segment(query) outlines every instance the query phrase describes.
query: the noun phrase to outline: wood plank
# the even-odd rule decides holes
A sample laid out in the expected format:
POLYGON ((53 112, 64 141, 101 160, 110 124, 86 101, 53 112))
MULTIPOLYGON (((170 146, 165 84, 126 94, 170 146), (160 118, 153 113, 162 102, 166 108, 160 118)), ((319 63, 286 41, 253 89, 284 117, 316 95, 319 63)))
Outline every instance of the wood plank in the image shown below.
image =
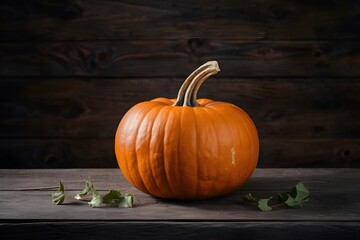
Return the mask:
POLYGON ((270 235, 273 240, 288 240, 290 235, 292 240, 314 239, 341 240, 357 240, 360 236, 360 224, 357 222, 343 223, 345 222, 303 222, 299 223, 287 222, 269 222, 265 223, 253 222, 186 222, 116 222, 110 221, 108 222, 59 222, 19 223, 4 223, 0 224, 0 230, 6 239, 34 239, 38 240, 59 239, 84 239, 84 236, 91 236, 91 239, 111 239, 115 237, 130 239, 155 239, 159 240, 164 239, 182 239, 186 240, 191 239, 267 239, 270 235))
MULTIPOLYGON (((308 182, 311 190, 310 202, 304 205, 304 209, 298 210, 283 208, 269 213, 258 211, 255 207, 241 204, 241 196, 250 191, 257 197, 265 197, 280 191, 291 188, 294 182, 294 177, 291 172, 287 173, 285 169, 281 174, 277 175, 281 170, 266 170, 267 174, 263 174, 260 168, 251 183, 259 189, 255 191, 251 189, 241 189, 225 196, 213 199, 198 201, 179 201, 158 199, 138 191, 123 181, 117 182, 107 182, 114 187, 118 186, 135 194, 138 201, 135 208, 129 209, 121 209, 105 206, 95 209, 90 208, 86 202, 80 202, 70 197, 75 195, 76 191, 67 191, 69 197, 64 205, 54 206, 51 201, 51 191, 0 191, 0 198, 2 202, 2 208, 0 208, 0 222, 67 221, 80 221, 84 220, 91 221, 109 220, 122 221, 193 221, 234 221, 259 221, 263 222, 272 221, 315 221, 338 222, 342 221, 349 222, 360 222, 360 194, 359 187, 355 185, 348 187, 349 181, 358 182, 360 177, 359 170, 321 170, 319 175, 316 170, 307 171, 308 176, 302 176, 302 181, 308 182), (270 187, 267 182, 272 179, 275 181, 270 187), (342 174, 350 171, 351 178, 342 174), (318 185, 317 189, 312 188, 313 183, 318 185)), ((114 170, 99 170, 97 177, 110 180, 107 172, 111 174, 114 170), (98 174, 102 173, 103 177, 98 174)), ((50 173, 43 175, 44 184, 48 181, 58 182, 50 173)), ((61 170, 66 189, 68 180, 71 181, 74 177, 69 178, 66 170, 61 170)), ((3 178, 9 185, 11 179, 3 178)), ((298 178, 303 170, 299 169, 298 178)), ((76 170, 81 173, 85 170, 76 170)), ((96 179, 92 179, 95 185, 96 179)), ((106 190, 100 193, 105 194, 106 190)), ((117 170, 117 175, 121 174, 117 170)))
POLYGON ((257 169, 250 181, 241 189, 231 194, 218 198, 200 201, 174 201, 157 199, 136 190, 124 181, 118 169, 72 169, 50 170, 10 170, 0 169, 0 197, 2 206, 0 210, 0 231, 2 236, 8 239, 62 239, 66 238, 77 239, 83 238, 100 239, 118 237, 134 239, 187 239, 191 238, 202 239, 237 239, 241 237, 260 239, 264 239, 271 234, 273 239, 288 239, 290 235, 294 239, 314 238, 319 239, 357 239, 360 235, 360 192, 358 186, 352 183, 360 181, 360 169, 257 169), (70 188, 80 189, 78 178, 86 176, 86 171, 95 175, 94 182, 99 189, 119 185, 128 191, 132 191, 139 200, 133 209, 118 209, 110 207, 103 207, 95 209, 90 208, 85 202, 78 202, 68 198, 64 205, 56 206, 52 205, 50 198, 51 191, 18 191, 17 187, 32 184, 55 182, 61 177, 65 184, 69 196, 74 195, 75 191, 69 191, 70 188), (253 192, 256 196, 263 197, 278 191, 293 184, 296 176, 309 184, 311 193, 309 203, 305 204, 303 209, 278 209, 271 212, 262 212, 248 206, 242 205, 240 200, 241 196, 249 191, 253 192), (12 187, 11 191, 4 190, 1 186, 12 187))
POLYGON ((0 156, 1 154, 0 168, 77 168, 82 167, 86 168, 117 167, 117 163, 114 150, 114 139, 104 139, 100 138, 88 139, 5 139, 0 139, 0 156))
MULTIPOLYGON (((77 191, 82 189, 84 185, 84 181, 90 177, 98 190, 102 190, 117 189, 120 184, 121 189, 134 192, 135 190, 124 178, 119 168, 103 169, 87 169, 0 169, 0 191, 19 191, 29 189, 27 188, 53 186, 58 184, 58 180, 62 180, 68 191, 77 191)), ((315 169, 311 168, 257 168, 249 181, 242 186, 240 190, 253 192, 264 191, 274 192, 279 191, 286 191, 300 181, 304 182, 309 186, 311 191, 325 191, 337 189, 340 184, 343 191, 358 191, 360 186, 353 184, 360 176, 360 169, 350 168, 319 168, 315 169)))
MULTIPOLYGON (((98 168, 117 167, 114 151, 114 142, 113 138, 75 139, 38 139, 34 138, 24 139, 5 139, 0 139, 0 156, 1 154, 0 168, 98 168)), ((260 138, 260 154, 258 167, 360 167, 360 140, 356 139, 321 139, 317 140, 309 139, 290 139, 260 138)))
MULTIPOLYGON (((46 137, 65 138, 69 137, 88 138, 112 138, 119 122, 123 115, 133 106, 137 103, 159 97, 175 97, 183 79, 162 78, 140 79, 131 79, 123 78, 117 79, 49 78, 6 78, 0 80, 0 137, 46 137)), ((327 79, 309 78, 223 78, 218 78, 209 79, 200 89, 199 96, 232 103, 244 109, 252 118, 257 126, 260 138, 284 138, 288 139, 307 138, 341 138, 350 139, 360 137, 360 113, 358 109, 360 102, 360 81, 356 78, 327 79)))
POLYGON ((44 42, 0 43, 0 75, 5 76, 85 76, 140 77, 173 77, 178 76, 185 77, 201 64, 210 60, 218 60, 221 68, 220 76, 239 76, 306 77, 318 76, 325 77, 351 77, 360 76, 360 47, 358 40, 288 41, 281 40, 275 41, 262 40, 254 41, 247 41, 235 39, 190 38, 192 39, 160 40, 161 39, 144 40, 94 41, 44 42))
POLYGON ((17 41, 56 40, 70 40, 79 39, 83 40, 104 39, 154 38, 173 39, 195 37, 206 37, 249 38, 253 39, 268 38, 359 38, 360 34, 358 11, 358 1, 354 0, 329 2, 325 1, 287 1, 283 0, 271 1, 252 0, 240 1, 228 0, 220 3, 216 0, 208 1, 201 0, 176 2, 166 1, 122 0, 121 2, 114 0, 101 1, 79 0, 74 0, 52 3, 41 0, 22 0, 17 2, 6 0, 2 2, 2 20, 0 26, 2 34, 1 40, 9 42, 17 41))

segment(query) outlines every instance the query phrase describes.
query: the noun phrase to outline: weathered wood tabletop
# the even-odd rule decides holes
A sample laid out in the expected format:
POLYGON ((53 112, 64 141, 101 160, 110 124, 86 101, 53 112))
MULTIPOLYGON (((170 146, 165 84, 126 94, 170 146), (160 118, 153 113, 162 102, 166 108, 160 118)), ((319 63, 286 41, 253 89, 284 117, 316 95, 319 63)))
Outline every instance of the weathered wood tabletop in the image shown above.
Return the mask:
POLYGON ((257 169, 250 181, 236 192, 219 198, 200 201, 173 201, 154 198, 138 191, 127 183, 118 169, 71 169, 49 170, 9 170, 1 169, 0 174, 0 235, 2 239, 122 239, 192 239, 268 239, 271 235, 271 239, 360 239, 360 169, 257 169), (252 206, 242 205, 241 195, 251 192, 256 196, 263 197, 292 188, 300 179, 310 187, 310 201, 300 209, 281 208, 268 212, 262 212, 252 206), (135 194, 137 201, 136 207, 127 209, 110 207, 92 208, 85 202, 79 202, 71 197, 80 190, 89 175, 92 179, 95 187, 103 193, 110 189, 120 188, 135 194), (52 190, 27 190, 28 188, 57 185, 60 179, 64 183, 68 196, 63 205, 56 206, 52 204, 51 197, 52 190))

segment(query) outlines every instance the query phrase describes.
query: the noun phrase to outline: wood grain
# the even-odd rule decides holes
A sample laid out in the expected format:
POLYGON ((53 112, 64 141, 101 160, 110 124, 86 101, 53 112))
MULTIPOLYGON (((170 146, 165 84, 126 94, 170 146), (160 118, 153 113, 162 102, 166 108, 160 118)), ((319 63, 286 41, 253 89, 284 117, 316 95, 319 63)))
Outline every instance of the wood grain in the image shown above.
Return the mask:
POLYGON ((0 168, 116 167, 113 148, 113 135, 121 118, 135 103, 161 96, 174 97, 184 78, 196 67, 208 60, 218 60, 222 71, 217 77, 208 81, 201 89, 199 96, 233 103, 241 107, 250 114, 258 128, 261 142, 260 167, 360 167, 359 141, 360 137, 360 81, 360 33, 359 2, 355 0, 335 1, 235 0, 210 0, 180 1, 108 0, 104 1, 84 0, 51 1, 39 0, 3 0, 0 5, 0 158, 0 168))
MULTIPOLYGON (((152 197, 137 190, 129 185, 120 177, 120 181, 113 181, 107 176, 115 171, 104 169, 97 173, 97 179, 93 179, 95 187, 98 179, 108 179, 108 183, 114 187, 119 186, 127 191, 131 191, 136 197, 138 201, 135 207, 131 209, 116 209, 106 206, 96 209, 91 209, 86 202, 80 202, 70 197, 75 195, 76 191, 67 191, 68 197, 64 205, 54 206, 51 201, 50 194, 55 191, 0 191, 0 198, 2 202, 2 208, 0 208, 0 222, 18 222, 77 221, 158 221, 200 222, 219 221, 224 222, 235 221, 239 222, 254 221, 265 223, 269 221, 316 222, 359 222, 360 195, 359 188, 355 186, 347 187, 348 181, 359 182, 359 170, 320 170, 318 174, 314 168, 311 174, 308 170, 304 175, 299 168, 297 176, 301 181, 308 182, 311 193, 309 202, 305 204, 303 209, 299 210, 284 208, 268 213, 261 212, 252 206, 242 204, 241 197, 249 191, 258 197, 264 197, 290 188, 296 183, 295 178, 290 172, 286 173, 286 169, 278 174, 281 170, 266 170, 258 169, 252 184, 257 187, 256 191, 250 188, 246 189, 241 189, 222 197, 207 200, 195 201, 186 201, 164 200, 152 197), (274 180, 273 184, 269 187, 268 180, 274 180), (312 189, 312 184, 317 184, 317 189, 312 189)), ((33 179, 39 179, 34 184, 52 182, 52 185, 58 181, 57 177, 61 175, 66 188, 68 181, 72 181, 75 177, 66 175, 67 170, 61 170, 62 174, 44 174, 33 179)), ((79 181, 85 169, 71 170, 72 171, 83 172, 75 180, 79 181)), ((6 177, 2 177, 2 181, 10 183, 6 177)), ((115 174, 119 176, 120 170, 115 174)), ((107 191, 101 191, 102 195, 107 191)), ((76 188, 81 188, 82 184, 76 188)))
MULTIPOLYGON (((0 137, 49 137, 56 138, 71 137, 86 138, 93 137, 106 138, 113 137, 118 124, 123 115, 135 104, 158 97, 175 97, 183 79, 175 78, 115 79, 49 78, 5 78, 0 81, 0 137)), ((333 79, 301 78, 303 79, 283 78, 274 79, 270 78, 259 79, 245 78, 219 78, 208 79, 200 90, 199 96, 232 103, 244 109, 252 118, 257 126, 261 138, 358 138, 360 134, 360 112, 357 108, 360 104, 360 80, 351 78, 333 79)))
MULTIPOLYGON (((67 191, 77 191, 82 190, 86 179, 90 176, 97 188, 95 189, 105 191, 111 189, 117 189, 120 184, 121 189, 129 191, 136 191, 136 189, 126 181, 118 167, 117 168, 101 169, 103 168, 69 169, 0 169, 0 191, 33 191, 27 189, 36 187, 57 186, 58 180, 62 180, 65 186, 67 191)), ((264 191, 286 191, 298 182, 303 180, 311 189, 311 191, 325 191, 336 189, 340 184, 342 190, 352 192, 359 190, 359 186, 353 183, 360 175, 360 169, 352 168, 261 168, 257 168, 248 182, 241 186, 241 191, 264 191)), ((146 195, 139 192, 136 193, 146 197, 146 195)))
MULTIPOLYGON (((24 138, 14 139, 5 138, 0 140, 0 151, 1 155, 0 168, 94 168, 117 167, 114 151, 114 138, 103 138, 81 139, 83 138, 56 139, 46 138, 40 139, 32 137, 28 139, 24 138)), ((260 155, 258 167, 360 167, 360 141, 357 139, 321 139, 317 140, 311 139, 290 139, 260 138, 260 155)))
POLYGON ((360 194, 358 185, 352 183, 360 181, 359 169, 257 169, 248 183, 241 189, 222 197, 198 201, 179 201, 158 199, 140 192, 126 182, 118 169, 73 169, 51 170, 10 170, 0 169, 0 229, 1 235, 7 239, 102 239, 106 238, 149 239, 239 239, 239 235, 248 239, 266 239, 270 235, 275 239, 305 239, 358 239, 360 235, 360 194), (264 197, 279 192, 285 191, 299 180, 306 182, 310 189, 310 201, 297 210, 285 208, 277 209, 269 213, 256 210, 256 206, 243 205, 240 197, 250 191, 257 197, 264 197), (106 189, 119 187, 136 195, 137 203, 133 209, 119 209, 105 206, 95 209, 90 208, 86 202, 80 202, 70 198, 78 191, 70 191, 75 189, 80 190, 82 185, 80 181, 89 176, 93 177, 93 182, 103 195, 106 189), (36 191, 32 190, 22 191, 18 187, 52 184, 60 179, 64 182, 67 193, 67 197, 63 205, 56 206, 52 205, 50 195, 53 191, 36 191))
POLYGON ((288 1, 283 0, 271 1, 250 0, 242 1, 227 0, 220 3, 214 0, 210 1, 183 1, 179 2, 165 1, 124 0, 120 2, 113 0, 104 1, 74 0, 55 2, 50 2, 42 0, 27 0, 15 1, 6 0, 2 2, 0 30, 3 34, 1 40, 9 42, 19 41, 62 40, 127 39, 133 38, 162 39, 173 39, 195 37, 215 37, 256 39, 263 38, 315 38, 319 39, 324 38, 359 38, 360 34, 358 8, 358 1, 354 0, 342 1, 288 1))
POLYGON ((0 43, 0 76, 42 76, 67 77, 80 76, 135 77, 180 77, 184 78, 200 65, 208 60, 219 60, 221 71, 220 76, 235 77, 247 76, 256 77, 350 77, 360 76, 360 46, 357 40, 330 40, 286 41, 282 40, 274 41, 265 40, 249 41, 234 39, 192 38, 188 39, 164 40, 159 39, 147 40, 88 41, 42 42, 0 43))

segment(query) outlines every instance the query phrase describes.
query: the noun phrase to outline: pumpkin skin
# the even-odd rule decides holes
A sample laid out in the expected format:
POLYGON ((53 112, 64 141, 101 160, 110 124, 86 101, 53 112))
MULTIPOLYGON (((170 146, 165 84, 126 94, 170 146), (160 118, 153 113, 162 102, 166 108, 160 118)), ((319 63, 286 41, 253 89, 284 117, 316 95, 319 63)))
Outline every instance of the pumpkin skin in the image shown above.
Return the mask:
POLYGON ((257 131, 253 122, 246 112, 231 103, 213 101, 209 99, 197 99, 198 106, 175 106, 177 99, 158 98, 153 100, 140 103, 131 108, 122 119, 116 132, 115 141, 115 153, 120 168, 125 178, 138 189, 153 196, 169 199, 205 199, 220 196, 236 190, 251 176, 257 165, 259 150, 259 141, 257 131))

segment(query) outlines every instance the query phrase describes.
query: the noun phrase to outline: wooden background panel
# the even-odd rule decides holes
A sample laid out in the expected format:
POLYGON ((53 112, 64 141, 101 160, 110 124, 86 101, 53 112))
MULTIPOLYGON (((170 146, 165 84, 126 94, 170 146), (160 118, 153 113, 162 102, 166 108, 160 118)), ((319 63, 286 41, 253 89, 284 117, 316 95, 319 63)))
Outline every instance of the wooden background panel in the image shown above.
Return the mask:
MULTIPOLYGON (((0 139, 0 147, 1 157, 0 164, 1 168, 106 168, 118 167, 114 152, 114 138, 94 138, 90 139, 62 138, 57 139, 39 138, 20 138, 16 139, 0 139)), ((290 139, 260 138, 260 155, 258 167, 360 167, 360 139, 321 139, 317 140, 309 139, 290 139)))
POLYGON ((317 76, 326 77, 349 77, 360 76, 360 45, 358 40, 296 41, 246 41, 234 39, 189 38, 191 39, 165 40, 130 40, 86 42, 73 41, 59 42, 17 43, 0 43, 0 74, 4 76, 52 76, 56 77, 75 76, 152 77, 173 77, 178 76, 185 77, 193 71, 194 67, 210 60, 218 60, 222 71, 220 76, 283 77, 312 77, 317 76))
POLYGON ((113 146, 113 136, 118 123, 126 111, 136 103, 158 97, 175 97, 178 89, 185 77, 198 66, 208 60, 218 60, 222 71, 214 78, 208 80, 201 89, 199 96, 234 103, 248 112, 258 127, 261 142, 260 167, 359 167, 360 115, 359 107, 360 101, 360 25, 359 2, 355 0, 333 1, 316 0, 312 1, 282 0, 207 1, 201 0, 176 2, 168 0, 149 1, 139 0, 68 0, 64 1, 22 0, 15 1, 3 0, 0 5, 0 142, 0 167, 18 168, 77 167, 116 167, 113 146))
POLYGON ((100 1, 84 0, 50 1, 40 0, 21 0, 15 1, 3 0, 1 11, 2 20, 0 26, 0 30, 4 33, 2 39, 17 41, 42 39, 51 40, 78 40, 140 38, 173 39, 194 37, 259 38, 358 38, 360 34, 358 0, 334 1, 315 0, 317 1, 257 0, 235 1, 231 0, 223 1, 202 1, 204 0, 173 2, 175 1, 115 0, 100 1))
MULTIPOLYGON (((113 79, 99 78, 94 79, 80 78, 76 79, 58 78, 5 78, 0 81, 0 114, 1 118, 0 137, 113 137, 118 124, 124 114, 137 103, 159 97, 175 98, 183 79, 174 78, 113 79)), ((358 138, 360 134, 360 80, 345 78, 339 79, 293 79, 281 78, 277 79, 227 78, 209 78, 200 90, 198 96, 232 103, 246 110, 257 125, 260 137, 273 138, 358 138)))

